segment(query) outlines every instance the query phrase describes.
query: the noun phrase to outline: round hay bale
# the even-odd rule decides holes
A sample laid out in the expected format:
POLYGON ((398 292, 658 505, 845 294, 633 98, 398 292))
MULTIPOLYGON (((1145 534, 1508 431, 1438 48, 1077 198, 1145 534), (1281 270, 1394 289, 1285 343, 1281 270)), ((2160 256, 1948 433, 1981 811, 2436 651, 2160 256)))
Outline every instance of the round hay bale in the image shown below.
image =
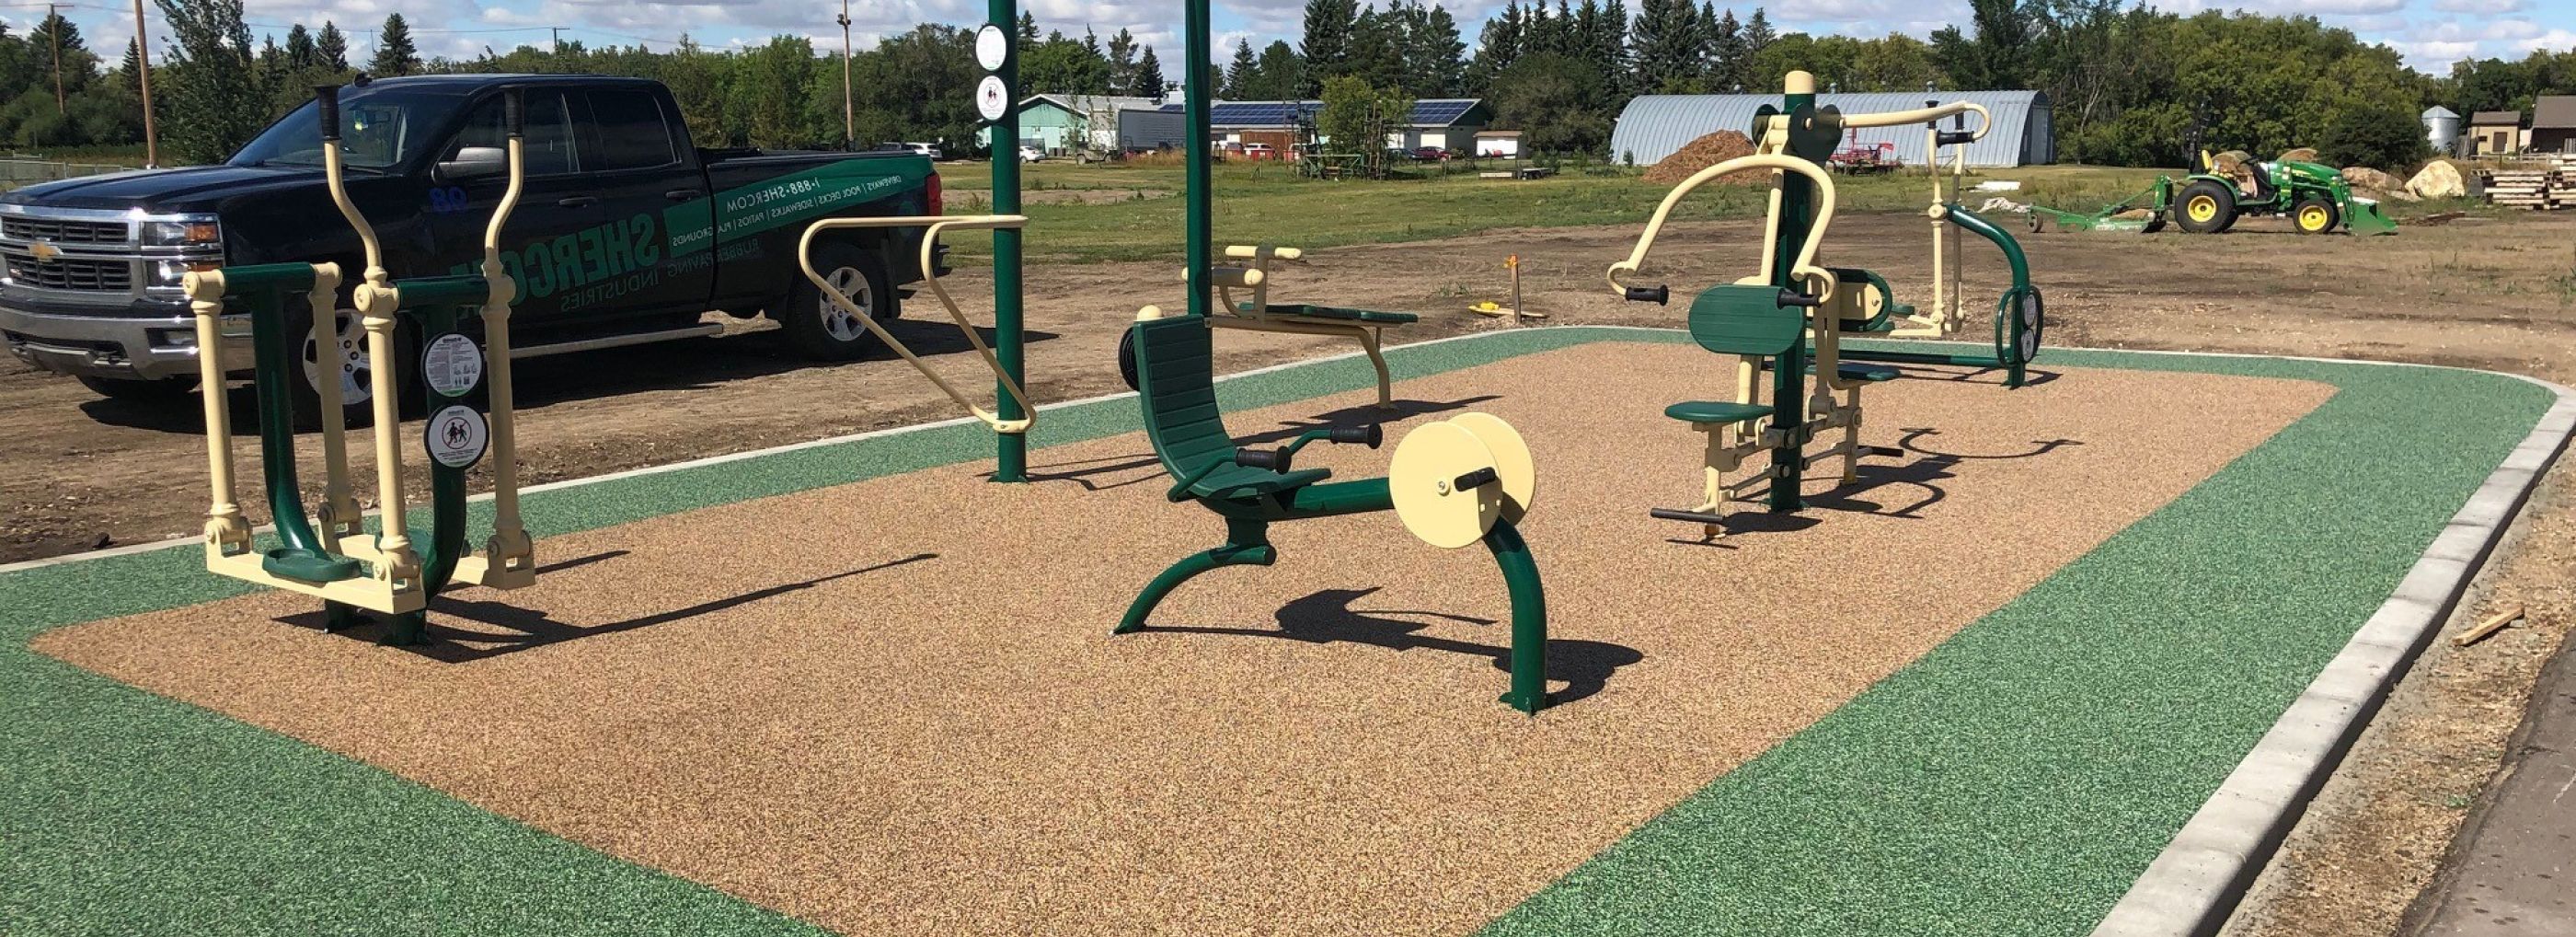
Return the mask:
POLYGON ((2300 147, 2287 150, 2280 154, 2277 160, 2285 162, 2307 162, 2314 163, 2319 161, 2319 155, 2316 149, 2308 147, 2300 147))
MULTIPOLYGON (((1742 132, 1729 130, 1711 133, 1696 139, 1652 166, 1643 176, 1645 181, 1658 184, 1676 184, 1704 169, 1729 159, 1752 154, 1756 150, 1752 140, 1742 132)), ((1772 171, 1756 169, 1730 173, 1715 181, 1728 184, 1752 184, 1768 181, 1772 171)))
POLYGON ((2136 208, 2122 211, 2111 216, 2113 220, 2133 220, 2142 221, 2154 217, 2155 213, 2152 209, 2144 208, 2136 208))
POLYGON ((2404 190, 2423 198, 2452 198, 2465 197, 2468 193, 2466 180, 2456 165, 2446 160, 2435 160, 2428 163, 2404 184, 2404 190))
POLYGON ((2364 166, 2355 166, 2342 169, 2340 174, 2344 181, 2356 187, 2388 191, 2404 189, 2405 181, 2383 171, 2364 166))

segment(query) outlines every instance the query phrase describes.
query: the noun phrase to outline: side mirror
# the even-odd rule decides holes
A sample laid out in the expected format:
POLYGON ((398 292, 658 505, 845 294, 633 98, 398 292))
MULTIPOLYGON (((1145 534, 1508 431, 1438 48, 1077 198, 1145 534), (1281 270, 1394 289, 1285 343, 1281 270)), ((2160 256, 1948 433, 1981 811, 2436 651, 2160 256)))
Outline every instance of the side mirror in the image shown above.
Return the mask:
POLYGON ((507 173, 507 151, 497 147, 468 146, 460 148, 455 159, 438 163, 435 168, 435 180, 444 183, 456 183, 507 173))

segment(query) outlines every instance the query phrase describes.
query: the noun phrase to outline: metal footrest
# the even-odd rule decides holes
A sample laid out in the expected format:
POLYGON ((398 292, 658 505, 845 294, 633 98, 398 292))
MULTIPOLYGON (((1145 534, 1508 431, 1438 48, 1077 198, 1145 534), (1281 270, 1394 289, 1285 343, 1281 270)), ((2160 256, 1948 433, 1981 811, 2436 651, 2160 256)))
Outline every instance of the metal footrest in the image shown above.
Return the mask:
POLYGON ((1723 516, 1715 513, 1677 509, 1655 508, 1650 510, 1650 516, 1656 519, 1690 522, 1708 525, 1721 525, 1724 521, 1723 516))

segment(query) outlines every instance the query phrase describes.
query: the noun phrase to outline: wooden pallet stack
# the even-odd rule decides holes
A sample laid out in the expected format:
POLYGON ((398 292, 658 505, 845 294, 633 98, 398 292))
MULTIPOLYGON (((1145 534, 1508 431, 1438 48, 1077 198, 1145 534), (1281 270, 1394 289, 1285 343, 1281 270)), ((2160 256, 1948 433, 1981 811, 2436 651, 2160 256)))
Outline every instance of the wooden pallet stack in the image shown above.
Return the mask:
POLYGON ((2488 172, 2483 184, 2486 198, 2493 205, 2539 210, 2552 210, 2576 205, 2576 165, 2561 163, 2553 167, 2497 169, 2488 172))

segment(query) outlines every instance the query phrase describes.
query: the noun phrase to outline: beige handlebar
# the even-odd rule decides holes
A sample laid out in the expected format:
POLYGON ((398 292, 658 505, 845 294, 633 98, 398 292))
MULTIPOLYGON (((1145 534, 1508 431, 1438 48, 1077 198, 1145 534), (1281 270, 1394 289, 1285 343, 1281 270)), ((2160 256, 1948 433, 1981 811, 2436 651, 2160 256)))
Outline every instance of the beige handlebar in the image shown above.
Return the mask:
POLYGON ((1943 105, 1904 111, 1840 115, 1844 128, 1871 128, 1935 122, 1943 118, 1966 112, 1976 113, 1980 119, 1972 134, 1973 139, 1982 139, 1992 124, 1991 112, 1981 105, 1966 100, 1943 105))
POLYGON ((928 378, 946 394, 997 433, 1024 434, 1034 423, 1036 408, 1031 405, 1019 383, 1013 380, 941 284, 934 257, 939 235, 946 230, 1020 229, 1028 222, 1024 215, 982 215, 978 216, 914 216, 824 219, 808 226, 800 240, 797 257, 803 274, 831 301, 928 378), (1026 416, 1008 421, 971 401, 837 289, 813 266, 811 250, 817 234, 830 229, 924 227, 919 257, 924 285, 933 293, 995 375, 1002 390, 1018 403, 1026 416))
POLYGON ((1834 213, 1837 198, 1832 178, 1811 161, 1781 154, 1755 154, 1726 160, 1695 173, 1673 188, 1658 206, 1628 258, 1610 266, 1607 277, 1613 295, 1625 296, 1627 287, 1621 280, 1622 275, 1637 273, 1675 204, 1692 189, 1720 176, 1745 169, 1766 168, 1801 174, 1814 183, 1820 195, 1816 207, 1816 217, 1793 265, 1793 274, 1825 288, 1819 299, 1830 298, 1835 278, 1812 263, 1834 213))

